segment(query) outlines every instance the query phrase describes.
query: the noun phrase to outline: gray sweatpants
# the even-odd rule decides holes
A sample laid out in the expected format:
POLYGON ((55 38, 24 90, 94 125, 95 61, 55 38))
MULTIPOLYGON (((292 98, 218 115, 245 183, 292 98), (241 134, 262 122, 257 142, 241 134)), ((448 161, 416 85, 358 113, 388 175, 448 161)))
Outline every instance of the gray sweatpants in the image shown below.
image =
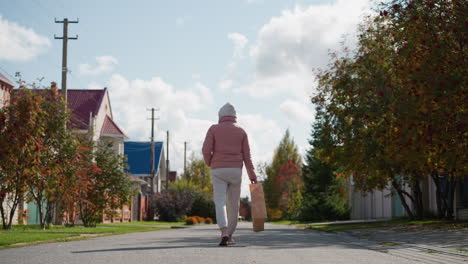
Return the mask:
POLYGON ((216 217, 217 223, 220 228, 228 228, 229 235, 233 234, 237 226, 238 217, 242 176, 242 168, 217 168, 211 170, 213 189, 213 195, 216 211, 216 217), (226 206, 227 208, 227 215, 226 212, 226 206))

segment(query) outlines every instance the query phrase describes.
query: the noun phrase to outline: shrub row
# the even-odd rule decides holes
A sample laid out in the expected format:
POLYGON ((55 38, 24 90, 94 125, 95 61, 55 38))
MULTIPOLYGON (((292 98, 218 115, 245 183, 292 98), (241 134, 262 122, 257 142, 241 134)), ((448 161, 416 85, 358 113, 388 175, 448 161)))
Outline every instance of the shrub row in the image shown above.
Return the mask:
POLYGON ((185 219, 185 223, 188 225, 203 224, 213 224, 214 222, 212 218, 208 217, 206 218, 198 216, 190 216, 185 219))

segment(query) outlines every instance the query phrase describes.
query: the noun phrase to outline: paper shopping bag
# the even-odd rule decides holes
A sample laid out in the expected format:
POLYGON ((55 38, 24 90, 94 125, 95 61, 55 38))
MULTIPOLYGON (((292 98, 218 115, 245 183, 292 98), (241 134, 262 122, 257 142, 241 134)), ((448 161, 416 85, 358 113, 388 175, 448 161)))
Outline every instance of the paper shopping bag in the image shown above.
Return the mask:
POLYGON ((263 188, 261 184, 252 184, 248 187, 250 187, 251 197, 252 202, 251 205, 251 213, 253 221, 253 231, 255 232, 259 232, 264 230, 264 223, 267 217, 263 188))

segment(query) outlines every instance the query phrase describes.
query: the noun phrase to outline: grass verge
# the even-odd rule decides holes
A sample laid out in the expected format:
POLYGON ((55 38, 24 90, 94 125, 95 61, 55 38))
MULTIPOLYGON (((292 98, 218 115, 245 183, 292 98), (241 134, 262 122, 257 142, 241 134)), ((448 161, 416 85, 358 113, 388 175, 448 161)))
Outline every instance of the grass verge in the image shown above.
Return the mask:
POLYGON ((396 219, 394 220, 385 221, 362 223, 350 223, 342 224, 338 223, 324 224, 313 224, 303 226, 307 229, 319 230, 321 231, 332 232, 347 231, 359 229, 397 229, 401 231, 413 231, 436 230, 444 230, 463 229, 468 228, 468 222, 441 220, 423 220, 413 221, 405 219, 396 219))
POLYGON ((154 225, 158 226, 158 225, 177 226, 186 225, 185 222, 173 222, 155 221, 135 221, 133 222, 128 222, 120 223, 118 224, 127 225, 154 225))
POLYGON ((98 224, 98 226, 94 228, 79 226, 72 227, 54 226, 45 230, 40 229, 39 226, 23 225, 13 226, 11 230, 0 230, 0 248, 14 247, 46 242, 68 241, 71 240, 83 239, 91 236, 114 235, 135 232, 155 231, 159 230, 168 229, 171 227, 160 227, 148 225, 125 223, 114 223, 110 224, 98 224))
POLYGON ((299 221, 283 220, 280 220, 276 221, 272 221, 268 222, 268 223, 280 225, 290 225, 301 224, 301 222, 299 221))

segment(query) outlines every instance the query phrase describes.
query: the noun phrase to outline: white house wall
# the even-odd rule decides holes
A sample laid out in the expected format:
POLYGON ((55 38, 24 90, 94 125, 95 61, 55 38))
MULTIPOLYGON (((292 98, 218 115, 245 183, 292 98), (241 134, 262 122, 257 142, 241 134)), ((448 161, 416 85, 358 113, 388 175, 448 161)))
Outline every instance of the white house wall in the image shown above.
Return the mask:
POLYGON ((106 91, 98 112, 94 119, 94 127, 93 140, 96 141, 98 140, 101 134, 101 131, 103 127, 106 115, 109 115, 112 119, 112 115, 109 100, 107 89, 106 91))
POLYGON ((114 152, 120 155, 123 155, 124 153, 124 139, 123 137, 107 136, 101 136, 99 139, 99 140, 104 141, 109 141, 113 143, 113 147, 114 152))
POLYGON ((6 88, 2 87, 3 84, 0 83, 0 108, 1 108, 6 105, 6 103, 9 99, 10 98, 10 94, 7 90, 6 88))
MULTIPOLYGON (((5 208, 5 212, 7 216, 7 220, 9 217, 9 215, 12 204, 12 202, 5 199, 3 202, 3 208, 5 208)), ((14 213, 13 220, 12 219, 12 224, 14 225, 18 224, 18 217, 19 203, 14 213)), ((27 209, 27 204, 25 201, 23 204, 23 208, 27 209)), ((2 218, 0 213, 0 221, 2 221, 2 218)))
POLYGON ((5 103, 4 104, 5 99, 3 98, 7 97, 5 95, 6 91, 2 89, 0 89, 0 108, 2 108, 3 107, 5 103))

